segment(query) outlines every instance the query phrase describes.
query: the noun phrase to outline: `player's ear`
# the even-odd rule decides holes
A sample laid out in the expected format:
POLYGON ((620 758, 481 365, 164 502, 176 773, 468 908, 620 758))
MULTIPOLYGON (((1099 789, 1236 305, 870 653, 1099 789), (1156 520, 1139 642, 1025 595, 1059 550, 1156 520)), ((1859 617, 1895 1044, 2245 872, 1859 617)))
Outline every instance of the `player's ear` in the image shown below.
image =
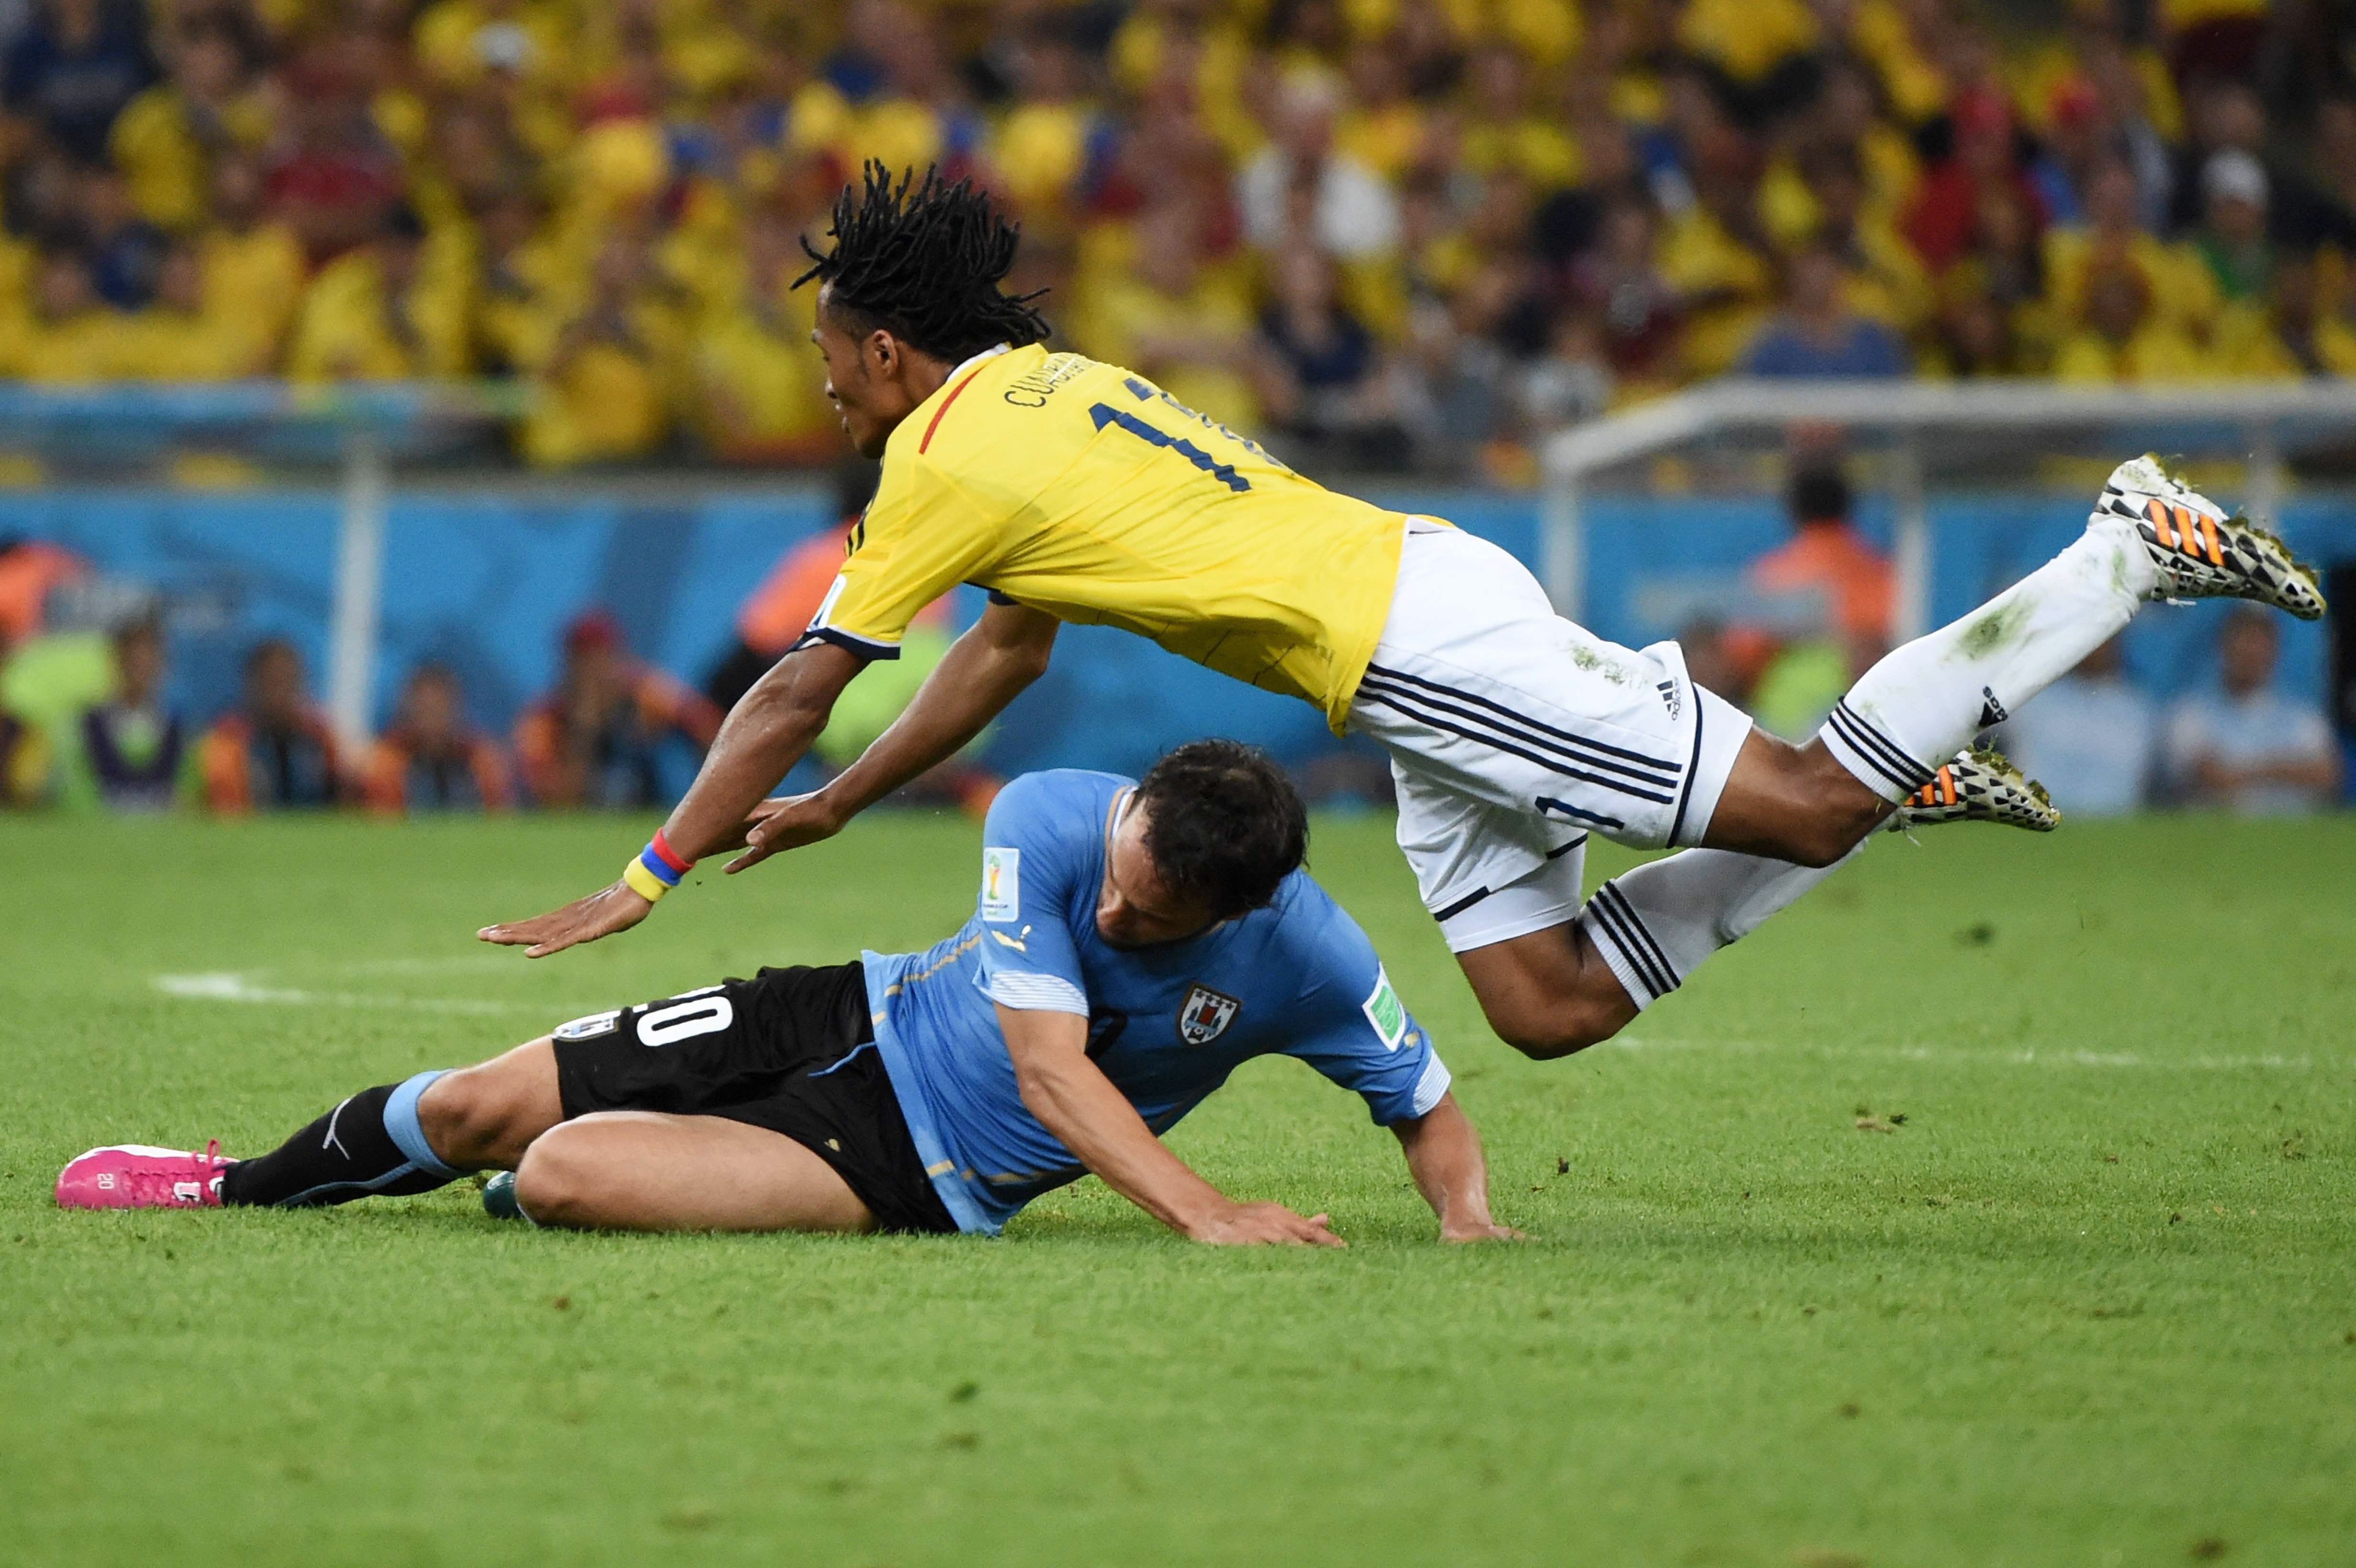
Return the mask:
POLYGON ((861 343, 862 366, 871 379, 889 380, 897 379, 905 365, 905 355, 897 339, 887 330, 878 328, 867 334, 861 343))

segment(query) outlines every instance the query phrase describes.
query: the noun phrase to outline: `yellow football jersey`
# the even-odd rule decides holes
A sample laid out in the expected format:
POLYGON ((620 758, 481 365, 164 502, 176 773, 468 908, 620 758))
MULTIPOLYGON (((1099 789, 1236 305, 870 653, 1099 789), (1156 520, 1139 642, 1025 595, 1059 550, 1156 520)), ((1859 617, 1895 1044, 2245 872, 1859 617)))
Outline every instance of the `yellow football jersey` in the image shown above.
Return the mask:
POLYGON ((1400 562, 1404 516, 1323 489, 1241 436, 1177 403, 1151 383, 1118 367, 1033 345, 966 362, 888 438, 877 493, 851 539, 849 557, 811 631, 868 656, 890 656, 915 613, 958 582, 972 582, 1068 623, 1116 625, 1224 674, 1319 705, 1338 733, 1387 617, 1400 562))

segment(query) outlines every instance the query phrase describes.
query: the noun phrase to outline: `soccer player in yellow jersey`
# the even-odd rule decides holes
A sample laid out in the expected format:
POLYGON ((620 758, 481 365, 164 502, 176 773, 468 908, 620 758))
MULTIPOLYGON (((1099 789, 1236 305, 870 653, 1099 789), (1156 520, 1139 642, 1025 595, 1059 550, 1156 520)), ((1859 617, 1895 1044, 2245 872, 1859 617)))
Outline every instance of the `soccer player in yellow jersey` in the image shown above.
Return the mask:
POLYGON ((1001 288, 1016 235, 969 186, 892 180, 874 165, 837 207, 813 336, 851 442, 884 464, 877 492, 807 638, 740 701, 663 832, 619 881, 557 912, 481 933, 541 955, 634 925, 693 859, 744 842, 731 871, 836 833, 855 814, 958 751, 1044 670, 1061 623, 1112 624, 1242 680, 1317 704, 1335 731, 1372 734, 1393 757, 1402 850, 1494 1029, 1530 1056, 1558 1057, 1610 1036, 1709 956, 1801 894, 1883 823, 1985 818, 2050 828, 2059 815, 1998 756, 1962 749, 2114 635, 2151 598, 2243 596, 2312 619, 2324 608, 2313 577, 2276 542, 2138 458, 2115 471, 2079 541, 1985 607, 1889 655, 1867 672, 1807 745, 1778 741, 1690 678, 1675 643, 1622 649, 1554 614, 1536 580, 1507 553, 1435 519, 1400 515, 1326 490, 1121 368, 1045 348, 1046 322, 1001 288), (889 657, 915 613, 959 581, 988 587, 992 604, 946 656, 895 725, 821 791, 762 800, 824 726, 837 694, 872 660, 889 657), (1635 847, 1683 848, 1580 895, 1581 848, 1591 831, 1635 847))

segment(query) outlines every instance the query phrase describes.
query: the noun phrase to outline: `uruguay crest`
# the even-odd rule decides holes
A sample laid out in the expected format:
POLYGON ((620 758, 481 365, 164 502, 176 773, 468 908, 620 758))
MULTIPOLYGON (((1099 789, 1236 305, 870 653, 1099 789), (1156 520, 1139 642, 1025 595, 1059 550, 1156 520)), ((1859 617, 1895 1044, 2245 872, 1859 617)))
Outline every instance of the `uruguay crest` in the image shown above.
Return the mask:
POLYGON ((1198 1046, 1213 1041, 1226 1030, 1239 1010, 1240 1001, 1199 984, 1191 987, 1177 1016, 1178 1032, 1183 1044, 1198 1046))

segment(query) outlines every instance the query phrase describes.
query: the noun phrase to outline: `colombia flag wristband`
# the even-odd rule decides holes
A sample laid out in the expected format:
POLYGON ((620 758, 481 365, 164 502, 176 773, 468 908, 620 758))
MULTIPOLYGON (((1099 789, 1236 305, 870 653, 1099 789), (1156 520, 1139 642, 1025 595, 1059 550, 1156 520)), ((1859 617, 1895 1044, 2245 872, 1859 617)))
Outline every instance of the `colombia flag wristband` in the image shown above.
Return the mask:
POLYGON ((650 902, 657 901, 676 886, 692 864, 671 848, 659 829, 643 850, 625 866, 621 880, 650 902))

